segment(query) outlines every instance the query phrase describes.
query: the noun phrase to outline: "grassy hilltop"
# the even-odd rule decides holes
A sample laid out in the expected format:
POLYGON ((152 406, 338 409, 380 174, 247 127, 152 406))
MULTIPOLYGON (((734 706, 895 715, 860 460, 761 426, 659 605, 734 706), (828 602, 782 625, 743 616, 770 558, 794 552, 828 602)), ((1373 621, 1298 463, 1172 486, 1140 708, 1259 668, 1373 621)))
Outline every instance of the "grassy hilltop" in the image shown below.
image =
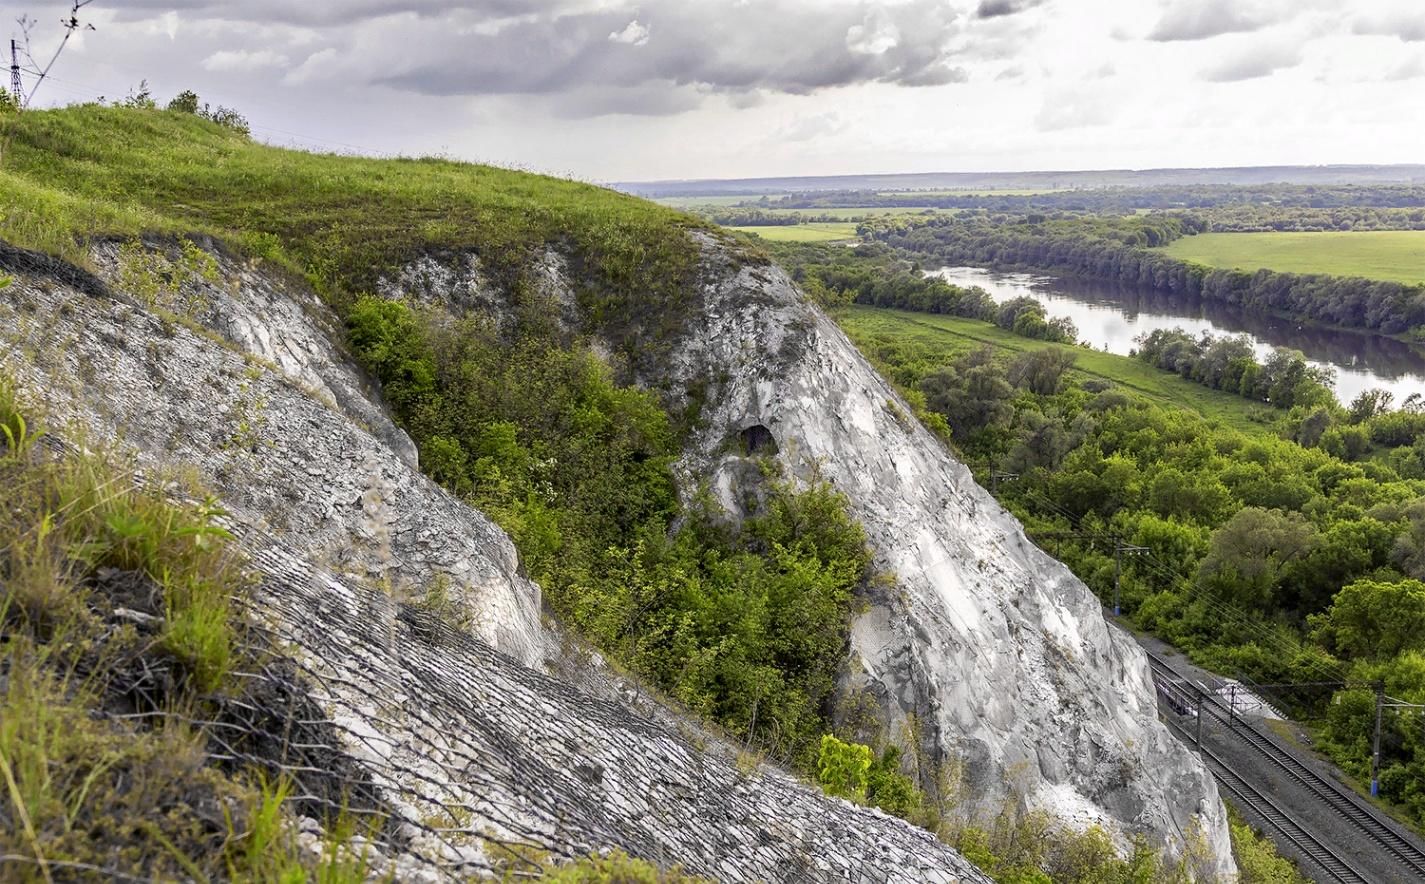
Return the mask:
POLYGON ((704 225, 688 215, 630 196, 568 180, 443 159, 376 159, 310 153, 268 146, 189 113, 86 105, 0 116, 0 240, 82 262, 84 238, 156 233, 216 235, 259 256, 282 262, 307 274, 320 287, 367 288, 376 275, 428 250, 474 250, 493 267, 518 267, 533 250, 550 243, 568 244, 607 285, 657 290, 682 279, 696 257, 686 230, 704 225))

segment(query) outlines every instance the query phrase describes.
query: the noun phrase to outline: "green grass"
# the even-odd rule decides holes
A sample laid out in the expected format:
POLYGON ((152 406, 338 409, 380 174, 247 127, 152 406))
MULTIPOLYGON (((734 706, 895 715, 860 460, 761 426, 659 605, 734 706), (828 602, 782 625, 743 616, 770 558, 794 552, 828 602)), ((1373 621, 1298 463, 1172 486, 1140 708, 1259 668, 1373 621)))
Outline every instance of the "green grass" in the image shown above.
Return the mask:
POLYGON ((1262 432, 1262 425, 1251 418, 1263 407, 1233 395, 1203 387, 1131 358, 1082 348, 1028 339, 979 320, 854 305, 837 314, 837 320, 862 350, 870 351, 870 344, 878 338, 923 344, 944 361, 986 343, 1008 353, 1052 347, 1069 350, 1075 354, 1075 375, 1106 379, 1159 405, 1178 407, 1243 431, 1262 432))
POLYGON ((305 273, 321 290, 365 291, 379 275, 427 251, 472 250, 493 270, 518 273, 533 252, 550 243, 569 247, 608 290, 664 295, 681 287, 697 258, 688 230, 708 226, 691 216, 628 195, 567 180, 442 159, 374 159, 308 153, 266 146, 187 113, 88 106, 38 111, 0 118, 0 144, 10 140, 0 171, 0 239, 83 262, 86 236, 209 233, 305 273))
POLYGON ((230 676, 244 624, 238 608, 252 580, 211 504, 175 504, 156 489, 167 485, 166 473, 153 474, 152 488, 136 488, 132 465, 94 446, 78 444, 82 452, 55 457, 36 447, 40 420, 6 374, 0 378, 0 622, 0 820, 0 853, 5 881, 75 880, 78 863, 94 867, 94 878, 281 880, 319 880, 332 884, 366 880, 366 868, 333 852, 316 863, 298 845, 286 806, 289 787, 258 791, 246 772, 226 771, 211 762, 203 729, 215 712, 209 701, 217 692, 241 695, 250 683, 230 676), (143 713, 151 706, 157 717, 97 715, 96 709, 134 708, 143 713), (117 616, 122 605, 133 605, 150 618, 134 625, 117 616))
POLYGON ((1357 232, 1300 232, 1208 233, 1180 238, 1162 250, 1176 258, 1214 266, 1253 270, 1261 268, 1294 273, 1316 273, 1396 281, 1409 284, 1425 282, 1425 231, 1361 231, 1357 232))
POLYGON ((807 224, 776 226, 755 226, 731 227, 727 229, 753 234, 770 241, 787 242, 825 242, 856 239, 856 224, 847 222, 817 222, 807 224))

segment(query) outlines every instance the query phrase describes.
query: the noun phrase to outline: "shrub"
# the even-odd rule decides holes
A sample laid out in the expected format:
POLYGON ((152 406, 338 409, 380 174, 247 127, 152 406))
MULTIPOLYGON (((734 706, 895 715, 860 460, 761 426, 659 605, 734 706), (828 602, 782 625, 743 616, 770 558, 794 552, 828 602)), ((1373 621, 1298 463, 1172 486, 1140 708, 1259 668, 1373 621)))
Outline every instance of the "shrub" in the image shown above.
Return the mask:
POLYGON ((190 90, 184 90, 176 95, 165 107, 169 111, 198 115, 200 105, 198 95, 190 90))
POLYGON ((867 802, 901 818, 914 821, 918 819, 925 798, 911 779, 900 773, 899 766, 900 752, 895 746, 887 746, 879 758, 870 767, 867 773, 867 802))
POLYGON ((843 742, 830 733, 822 736, 817 763, 817 778, 820 785, 830 794, 856 801, 865 801, 869 769, 871 765, 871 755, 869 747, 861 744, 843 742))
POLYGON ((1237 860, 1241 884, 1306 884, 1306 880, 1291 862, 1278 854, 1274 845, 1248 825, 1229 804, 1229 826, 1234 856, 1237 860))

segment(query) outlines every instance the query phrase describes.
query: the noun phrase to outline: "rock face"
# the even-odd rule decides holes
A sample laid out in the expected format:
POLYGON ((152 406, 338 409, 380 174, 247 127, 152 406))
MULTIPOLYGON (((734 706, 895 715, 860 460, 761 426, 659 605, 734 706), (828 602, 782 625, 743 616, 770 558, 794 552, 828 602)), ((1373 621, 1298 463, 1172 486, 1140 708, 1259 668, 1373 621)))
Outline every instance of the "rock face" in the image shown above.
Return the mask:
POLYGON ((827 317, 804 300, 780 269, 743 266, 709 238, 704 244, 702 307, 659 383, 677 390, 714 377, 701 429, 681 464, 690 479, 704 478, 734 515, 749 496, 745 452, 760 448, 802 481, 820 476, 849 496, 851 513, 866 527, 879 566, 895 576, 895 590, 880 592, 853 626, 851 666, 842 691, 870 694, 891 736, 902 735, 913 715, 923 756, 963 764, 970 791, 984 797, 990 810, 1007 794, 1079 823, 1099 822, 1116 834, 1141 833, 1178 855, 1195 829, 1205 839, 1217 877, 1234 872, 1224 809, 1208 771, 1159 721, 1147 660, 1131 638, 1106 623, 1097 599, 1070 571, 1027 540, 1020 524, 980 487, 827 317))
MULTIPOLYGON (((141 464, 191 464, 204 486, 221 491, 224 506, 241 522, 263 526, 318 565, 401 596, 417 597, 437 580, 446 581, 465 607, 478 636, 526 665, 540 665, 547 649, 537 586, 520 576, 516 551, 508 537, 481 514, 446 495, 415 468, 416 449, 372 397, 364 380, 332 342, 336 320, 309 291, 220 255, 212 279, 192 278, 169 301, 181 294, 194 324, 167 321, 123 291, 95 279, 89 296, 56 285, 53 278, 23 276, 0 296, 9 366, 29 389, 43 394, 59 414, 80 420, 101 442, 118 437, 138 452, 141 464)), ((99 246, 92 259, 114 281, 142 275, 111 246, 99 246)), ((175 269, 149 264, 154 274, 175 269)))
POLYGON ((871 809, 832 799, 773 770, 742 770, 728 759, 737 752, 685 724, 685 734, 570 684, 609 685, 613 679, 552 677, 542 670, 571 664, 540 621, 538 588, 522 576, 510 540, 489 521, 426 480, 414 468, 415 452, 333 341, 333 318, 305 289, 218 254, 209 274, 157 295, 114 248, 99 247, 93 257, 104 279, 0 244, 0 267, 17 278, 0 296, 0 364, 84 445, 122 438, 148 481, 171 481, 180 494, 190 479, 217 491, 261 581, 253 611, 300 672, 303 702, 321 714, 299 723, 313 734, 291 745, 325 753, 332 768, 359 769, 387 821, 386 870, 415 881, 498 868, 502 855, 570 857, 609 846, 725 880, 986 882, 963 857, 922 830, 871 809), (468 632, 459 632, 401 599, 415 598, 436 581, 449 586, 472 622, 468 632), (155 299, 184 307, 189 320, 173 321, 147 306, 155 299), (191 464, 196 477, 171 468, 191 464))

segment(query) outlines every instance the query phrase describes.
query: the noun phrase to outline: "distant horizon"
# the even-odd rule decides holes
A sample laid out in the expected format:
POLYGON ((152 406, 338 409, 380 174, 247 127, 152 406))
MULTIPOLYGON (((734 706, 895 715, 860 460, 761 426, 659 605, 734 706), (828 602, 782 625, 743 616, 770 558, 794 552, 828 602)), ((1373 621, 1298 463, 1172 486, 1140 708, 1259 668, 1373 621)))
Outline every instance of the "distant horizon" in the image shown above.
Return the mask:
POLYGON ((1080 179, 1079 187, 1131 186, 1303 184, 1331 185, 1425 183, 1425 163, 1323 163, 1207 166, 1158 166, 1139 168, 1032 169, 988 171, 881 172, 783 176, 769 175, 725 178, 701 177, 630 180, 605 182, 609 187, 643 195, 646 191, 703 189, 727 193, 734 188, 799 191, 831 189, 864 189, 867 183, 886 184, 917 182, 915 186, 888 189, 920 190, 941 187, 952 189, 958 180, 964 188, 1010 188, 1033 179, 1061 177, 1080 179), (1121 179, 1111 184, 1097 179, 1121 179), (1143 182, 1120 180, 1141 177, 1143 182))
MULTIPOLYGON (((598 182, 733 180, 776 175, 834 176, 852 169, 904 170, 1233 168, 1263 165, 1339 165, 1365 155, 1376 164, 1416 163, 1425 139, 1425 23, 1416 0, 599 0, 489 0, 460 4, 434 0, 396 0, 222 3, 217 0, 94 0, 35 106, 134 94, 144 81, 163 103, 184 89, 247 115, 257 136, 277 143, 333 145, 376 155, 438 155, 598 182)), ((26 0, 12 6, 33 16, 33 55, 47 59, 65 34, 55 20, 65 0, 26 0)))

